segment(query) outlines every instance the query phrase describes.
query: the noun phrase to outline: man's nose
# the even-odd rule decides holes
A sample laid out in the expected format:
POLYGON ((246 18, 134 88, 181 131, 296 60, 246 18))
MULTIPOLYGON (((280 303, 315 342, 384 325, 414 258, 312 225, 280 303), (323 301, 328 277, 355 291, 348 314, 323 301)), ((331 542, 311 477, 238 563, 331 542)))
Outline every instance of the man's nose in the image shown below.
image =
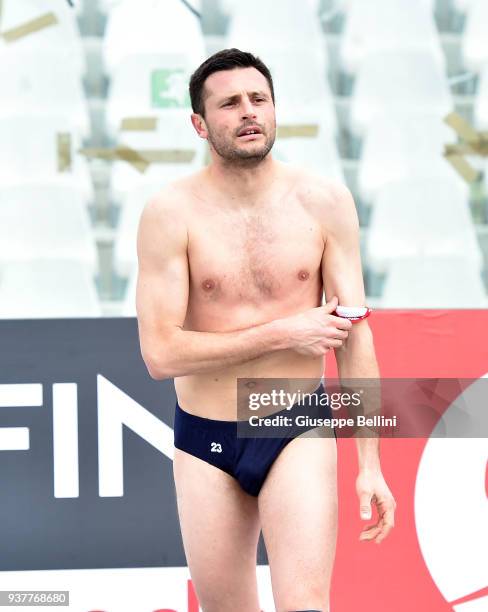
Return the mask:
POLYGON ((249 99, 245 99, 242 101, 241 108, 242 118, 252 117, 254 118, 256 117, 256 113, 254 107, 252 103, 249 99))

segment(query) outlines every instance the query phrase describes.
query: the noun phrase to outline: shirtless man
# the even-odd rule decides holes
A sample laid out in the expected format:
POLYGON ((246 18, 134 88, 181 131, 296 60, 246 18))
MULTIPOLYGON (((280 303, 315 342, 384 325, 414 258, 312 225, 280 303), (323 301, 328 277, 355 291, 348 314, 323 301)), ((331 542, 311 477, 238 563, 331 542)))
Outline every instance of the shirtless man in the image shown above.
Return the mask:
MULTIPOLYGON (((208 141, 212 162, 197 173, 166 185, 143 209, 138 232, 139 272, 136 297, 141 352, 152 379, 175 378, 176 393, 174 474, 183 543, 192 579, 203 612, 259 612, 255 562, 259 535, 262 528, 270 568, 276 611, 328 610, 330 581, 335 554, 337 523, 336 442, 335 437, 295 437, 270 455, 269 448, 252 457, 252 441, 267 444, 270 440, 235 439, 237 378, 289 378, 319 380, 323 376, 325 352, 334 348, 340 378, 377 378, 379 374, 368 320, 354 324, 332 314, 338 304, 363 306, 365 301, 359 247, 359 226, 353 199, 346 186, 321 178, 303 169, 274 160, 270 152, 275 139, 276 124, 272 78, 266 66, 252 54, 229 48, 208 58, 193 74, 190 84, 193 113, 190 118, 198 136, 208 141)), ((393 526, 395 501, 381 473, 377 438, 357 438, 359 472, 356 483, 361 519, 371 519, 371 504, 375 504, 379 517, 377 523, 363 529, 359 539, 381 542, 393 526)))

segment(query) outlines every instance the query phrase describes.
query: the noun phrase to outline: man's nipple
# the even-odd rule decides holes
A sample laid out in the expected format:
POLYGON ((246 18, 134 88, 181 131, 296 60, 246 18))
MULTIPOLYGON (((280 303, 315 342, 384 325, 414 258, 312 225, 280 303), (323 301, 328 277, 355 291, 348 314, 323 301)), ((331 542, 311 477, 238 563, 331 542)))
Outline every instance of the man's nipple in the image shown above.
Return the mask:
POLYGON ((215 281, 212 279, 205 279, 202 284, 202 288, 206 291, 210 291, 214 289, 215 287, 215 281))

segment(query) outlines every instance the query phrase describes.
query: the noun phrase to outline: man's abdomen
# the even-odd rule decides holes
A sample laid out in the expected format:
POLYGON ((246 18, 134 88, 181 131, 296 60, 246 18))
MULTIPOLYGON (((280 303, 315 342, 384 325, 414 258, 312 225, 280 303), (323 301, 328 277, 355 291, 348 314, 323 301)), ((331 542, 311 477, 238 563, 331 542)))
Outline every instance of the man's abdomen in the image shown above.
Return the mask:
POLYGON ((237 391, 238 379, 246 379, 247 388, 254 393, 268 393, 273 389, 283 388, 288 391, 297 391, 310 392, 316 389, 324 371, 324 357, 309 357, 292 350, 283 350, 264 355, 239 365, 201 374, 196 374, 175 378, 175 385, 179 405, 188 412, 203 417, 221 420, 237 420, 237 391), (281 381, 268 379, 282 379, 281 381))

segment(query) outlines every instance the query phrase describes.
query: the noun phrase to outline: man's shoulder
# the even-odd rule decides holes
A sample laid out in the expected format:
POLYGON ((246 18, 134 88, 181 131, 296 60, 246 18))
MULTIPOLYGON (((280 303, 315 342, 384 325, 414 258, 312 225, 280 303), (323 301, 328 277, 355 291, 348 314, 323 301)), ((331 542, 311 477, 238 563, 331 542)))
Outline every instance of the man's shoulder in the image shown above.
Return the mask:
POLYGON ((319 213, 322 211, 340 206, 344 199, 352 197, 349 189, 345 183, 333 178, 324 176, 302 166, 294 166, 290 168, 290 174, 293 178, 296 186, 296 193, 302 203, 312 211, 319 213))
POLYGON ((185 236, 187 232, 188 220, 189 216, 188 211, 188 189, 187 182, 188 176, 182 179, 178 179, 167 182, 159 188, 156 188, 143 204, 140 220, 140 229, 145 233, 168 236, 175 238, 179 236, 185 236))
POLYGON ((193 186, 198 180, 199 171, 194 173, 168 182, 155 190, 145 203, 145 209, 150 209, 154 214, 159 213, 163 215, 169 213, 176 214, 181 217, 184 216, 192 191, 193 186))

